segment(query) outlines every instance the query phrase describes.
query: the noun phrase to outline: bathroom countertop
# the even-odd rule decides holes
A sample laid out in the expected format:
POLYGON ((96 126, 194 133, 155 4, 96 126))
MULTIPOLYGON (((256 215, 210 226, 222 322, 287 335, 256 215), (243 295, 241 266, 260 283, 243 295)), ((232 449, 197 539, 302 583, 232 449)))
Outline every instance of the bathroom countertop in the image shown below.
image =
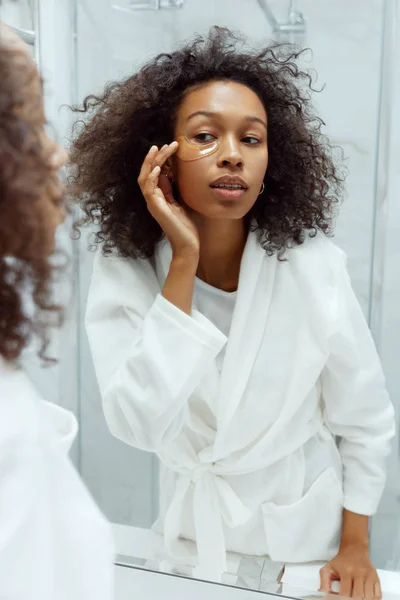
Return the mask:
MULTIPOLYGON (((123 567, 116 567, 116 600, 206 600, 255 600, 255 595, 250 591, 188 579, 142 570, 123 567)), ((268 598, 268 595, 262 597, 268 598)))
MULTIPOLYGON (((143 598, 169 600, 189 597, 194 600, 206 597, 210 600, 223 600, 227 598, 231 600, 255 600, 254 592, 233 587, 228 587, 175 576, 169 576, 161 573, 121 566, 116 566, 117 582, 117 600, 139 600, 141 596, 136 593, 140 590, 143 598)), ((134 559, 142 559, 142 565, 147 560, 161 559, 163 552, 163 538, 151 530, 116 524, 113 524, 114 535, 119 563, 130 565, 140 564, 134 559)), ((319 583, 319 570, 324 563, 310 563, 302 565, 286 564, 280 593, 289 596, 300 597, 304 594, 299 591, 317 591, 319 583)), ((400 600, 400 573, 385 571, 379 571, 383 592, 383 600, 400 600)), ((228 553, 227 559, 229 573, 236 573, 241 556, 228 553)), ((277 592, 273 589, 267 591, 277 592)))

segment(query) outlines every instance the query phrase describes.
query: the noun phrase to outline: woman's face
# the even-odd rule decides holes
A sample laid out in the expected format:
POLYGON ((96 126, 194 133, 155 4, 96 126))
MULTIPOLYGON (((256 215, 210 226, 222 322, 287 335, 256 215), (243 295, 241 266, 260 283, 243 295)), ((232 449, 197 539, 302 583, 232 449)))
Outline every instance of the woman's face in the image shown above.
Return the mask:
POLYGON ((219 219, 241 219, 247 214, 254 204, 260 192, 268 164, 267 129, 267 118, 266 111, 259 97, 250 89, 244 85, 230 81, 214 81, 189 90, 178 110, 175 131, 175 139, 183 135, 185 139, 179 139, 180 147, 173 163, 174 178, 182 200, 192 210, 206 218, 219 219), (200 148, 196 158, 196 147, 200 148), (207 147, 211 150, 207 155, 207 147))
MULTIPOLYGON (((15 108, 15 112, 25 125, 28 138, 39 147, 46 174, 40 182, 40 194, 39 199, 34 208, 38 211, 46 236, 42 239, 44 252, 48 254, 53 253, 55 232, 57 228, 65 219, 65 214, 63 206, 64 188, 58 174, 59 169, 64 166, 69 157, 62 147, 55 143, 47 133, 41 80, 35 64, 26 45, 16 34, 6 27, 2 25, 3 43, 14 52, 14 67, 18 70, 16 76, 21 78, 15 84, 20 85, 23 102, 15 108)), ((26 169, 37 169, 37 160, 32 158, 31 163, 27 162, 26 169)))

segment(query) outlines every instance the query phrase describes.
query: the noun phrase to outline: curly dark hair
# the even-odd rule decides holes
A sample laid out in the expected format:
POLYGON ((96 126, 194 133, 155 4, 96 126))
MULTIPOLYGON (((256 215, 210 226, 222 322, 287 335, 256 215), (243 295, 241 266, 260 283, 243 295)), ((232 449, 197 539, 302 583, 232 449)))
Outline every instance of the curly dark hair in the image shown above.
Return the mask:
MULTIPOLYGON (((7 361, 18 361, 23 350, 34 336, 39 340, 39 355, 46 364, 54 361, 45 355, 49 342, 49 326, 61 324, 62 309, 51 301, 51 283, 55 272, 46 247, 47 225, 39 205, 44 186, 49 180, 52 170, 48 164, 46 153, 40 140, 40 133, 43 129, 43 125, 35 127, 23 117, 22 109, 27 101, 25 91, 34 79, 38 77, 24 52, 0 40, 0 255, 0 355, 7 361)), ((6 33, 5 26, 0 23, 0 33, 6 33)))
POLYGON ((323 121, 315 115, 311 103, 312 80, 309 74, 300 70, 296 63, 301 51, 290 45, 274 44, 260 51, 238 48, 243 39, 224 28, 213 27, 207 37, 198 36, 180 49, 169 54, 162 54, 149 62, 137 73, 122 81, 109 84, 101 96, 89 95, 75 111, 85 113, 87 117, 79 122, 82 126, 72 145, 71 160, 74 170, 70 182, 72 194, 79 199, 84 212, 80 225, 94 224, 100 226, 95 235, 95 243, 103 244, 103 253, 108 254, 115 249, 121 256, 151 257, 163 235, 162 229, 149 213, 137 182, 139 171, 150 146, 154 144, 160 147, 174 139, 175 116, 185 94, 194 86, 215 80, 231 80, 245 85, 256 93, 265 107, 268 117, 268 136, 269 162, 264 182, 266 188, 246 217, 247 226, 259 232, 260 242, 269 254, 277 253, 281 258, 286 248, 303 243, 306 234, 315 235, 318 230, 330 235, 336 212, 334 208, 342 195, 345 170, 335 156, 335 150, 321 131, 323 121))

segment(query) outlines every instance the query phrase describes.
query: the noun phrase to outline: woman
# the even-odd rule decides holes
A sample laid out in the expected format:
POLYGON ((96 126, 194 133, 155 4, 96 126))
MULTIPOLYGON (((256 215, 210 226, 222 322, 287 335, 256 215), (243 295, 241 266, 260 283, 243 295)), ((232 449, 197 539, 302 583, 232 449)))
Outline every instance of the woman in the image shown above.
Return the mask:
POLYGON ((321 121, 313 115, 308 93, 309 77, 297 68, 294 55, 282 46, 255 52, 238 49, 229 31, 214 28, 207 39, 199 38, 176 52, 157 57, 132 77, 109 87, 101 97, 88 97, 81 111, 95 111, 75 141, 71 157, 76 169, 74 191, 81 198, 87 222, 98 223, 97 241, 104 249, 96 255, 87 311, 87 329, 108 426, 116 437, 135 447, 156 453, 161 462, 160 515, 154 528, 164 533, 167 550, 175 557, 188 562, 186 539, 197 542, 198 564, 205 576, 217 578, 225 566, 225 550, 291 562, 329 560, 321 575, 321 586, 328 591, 336 578, 344 595, 380 597, 380 584, 368 552, 368 519, 376 510, 385 482, 384 462, 394 430, 393 411, 372 339, 350 285, 343 253, 327 239, 344 181, 329 144, 320 131, 321 121), (341 436, 339 450, 334 437, 341 436))
POLYGON ((51 303, 50 288, 53 271, 50 260, 54 247, 55 230, 64 218, 63 200, 64 190, 56 172, 67 160, 66 152, 46 135, 41 79, 26 45, 8 28, 0 22, 0 318, 0 597, 18 600, 66 600, 111 599, 113 594, 113 544, 109 525, 97 508, 68 458, 67 454, 77 432, 77 423, 72 413, 42 400, 21 368, 21 354, 32 339, 40 340, 40 355, 46 363, 50 323, 60 319, 61 308, 51 303))

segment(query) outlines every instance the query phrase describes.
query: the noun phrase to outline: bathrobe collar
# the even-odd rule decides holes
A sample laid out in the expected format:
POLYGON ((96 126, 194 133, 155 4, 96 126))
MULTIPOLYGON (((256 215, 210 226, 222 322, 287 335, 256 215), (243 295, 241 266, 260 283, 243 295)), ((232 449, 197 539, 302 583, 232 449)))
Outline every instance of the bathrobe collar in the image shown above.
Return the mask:
MULTIPOLYGON (((236 302, 222 370, 219 391, 216 404, 216 416, 218 427, 217 435, 214 443, 213 462, 224 457, 224 438, 247 387, 249 378, 260 346, 262 342, 273 291, 277 260, 276 255, 268 256, 265 249, 261 246, 257 232, 249 230, 241 262, 236 302), (240 365, 240 377, 234 377, 233 373, 237 372, 238 365, 240 365), (229 404, 225 401, 229 397, 229 404)), ((160 244, 156 257, 156 266, 162 285, 168 274, 172 258, 172 251, 169 242, 165 240, 160 244)), ((193 309, 197 309, 195 299, 193 303, 193 309)))

